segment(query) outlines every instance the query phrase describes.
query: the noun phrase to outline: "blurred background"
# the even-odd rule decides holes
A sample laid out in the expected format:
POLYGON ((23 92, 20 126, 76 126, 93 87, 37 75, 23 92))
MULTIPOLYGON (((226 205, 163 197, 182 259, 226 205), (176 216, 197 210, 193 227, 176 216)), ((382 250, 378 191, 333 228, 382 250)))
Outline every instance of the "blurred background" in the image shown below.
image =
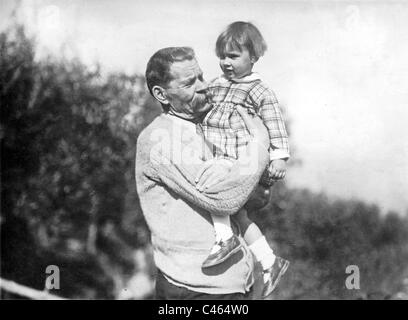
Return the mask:
MULTIPOLYGON (((237 20, 250 21, 259 27, 268 45, 268 50, 255 67, 276 94, 286 117, 293 151, 286 181, 275 184, 268 207, 251 214, 281 256, 293 262, 272 299, 408 299, 408 107, 408 36, 408 4, 402 1, 271 1, 248 0, 170 1, 42 0, 0 0, 1 216, 1 277, 33 289, 44 290, 47 265, 57 265, 60 269, 61 288, 50 293, 69 299, 151 299, 154 286, 155 267, 152 259, 149 234, 137 198, 134 177, 135 142, 140 131, 161 112, 161 107, 148 95, 143 74, 149 57, 160 48, 167 46, 192 46, 205 76, 209 81, 220 73, 214 50, 216 37, 230 23, 237 20), (349 290, 345 285, 348 265, 358 265, 360 273, 360 290, 349 290)), ((21 295, 2 290, 1 299, 25 298, 21 295)))

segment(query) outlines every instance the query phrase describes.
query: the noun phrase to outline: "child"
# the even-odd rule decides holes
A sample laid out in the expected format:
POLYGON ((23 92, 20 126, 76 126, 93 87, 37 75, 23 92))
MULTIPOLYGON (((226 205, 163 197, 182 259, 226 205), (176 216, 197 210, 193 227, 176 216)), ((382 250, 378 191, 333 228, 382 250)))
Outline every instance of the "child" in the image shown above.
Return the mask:
MULTIPOLYGON (((261 80, 258 74, 252 72, 253 64, 266 52, 266 43, 258 30, 252 23, 234 22, 218 37, 216 44, 216 53, 220 60, 220 64, 223 74, 209 85, 213 97, 214 107, 206 116, 202 124, 202 128, 205 136, 215 147, 215 158, 235 159, 239 157, 240 151, 248 142, 250 137, 243 121, 236 110, 237 104, 245 107, 250 114, 260 116, 268 130, 270 138, 270 164, 261 179, 260 184, 263 188, 269 188, 275 180, 283 179, 286 172, 286 162, 289 157, 288 137, 277 100, 274 95, 261 80)), ((268 244, 260 229, 248 218, 246 210, 244 209, 235 215, 244 233, 244 238, 255 257, 263 265, 264 283, 263 297, 268 296, 274 289, 289 265, 289 261, 276 256, 268 244)), ((216 241, 209 256, 203 263, 203 268, 214 266, 224 261, 240 249, 240 243, 232 231, 229 217, 212 216, 216 237, 216 241)))

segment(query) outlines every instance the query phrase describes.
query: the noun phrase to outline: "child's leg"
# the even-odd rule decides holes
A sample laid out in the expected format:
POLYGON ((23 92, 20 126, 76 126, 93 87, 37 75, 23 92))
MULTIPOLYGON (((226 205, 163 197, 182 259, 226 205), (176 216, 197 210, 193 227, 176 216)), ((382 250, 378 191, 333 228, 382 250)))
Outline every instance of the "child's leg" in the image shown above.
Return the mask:
POLYGON ((264 235, 262 233, 258 226, 249 219, 246 209, 241 209, 236 215, 236 217, 243 234, 245 242, 250 246, 260 238, 264 235))
MULTIPOLYGON (((230 222, 230 218, 229 216, 225 216, 211 215, 214 227, 216 242, 224 241, 224 242, 233 236, 233 233, 230 222)), ((212 253, 216 252, 219 248, 218 246, 214 246, 212 249, 211 253, 212 253)))
POLYGON ((236 216, 239 224, 244 235, 244 239, 249 245, 249 247, 256 259, 261 265, 263 269, 263 278, 264 286, 262 290, 262 297, 265 298, 271 294, 278 284, 282 276, 286 271, 289 265, 289 261, 275 256, 272 249, 267 242, 260 229, 248 218, 246 209, 242 209, 236 216))
POLYGON ((272 249, 267 242, 264 236, 258 226, 250 220, 245 209, 241 209, 236 215, 236 217, 243 233, 244 239, 253 253, 257 261, 261 263, 263 270, 270 268, 274 264, 276 256, 274 254, 272 249))

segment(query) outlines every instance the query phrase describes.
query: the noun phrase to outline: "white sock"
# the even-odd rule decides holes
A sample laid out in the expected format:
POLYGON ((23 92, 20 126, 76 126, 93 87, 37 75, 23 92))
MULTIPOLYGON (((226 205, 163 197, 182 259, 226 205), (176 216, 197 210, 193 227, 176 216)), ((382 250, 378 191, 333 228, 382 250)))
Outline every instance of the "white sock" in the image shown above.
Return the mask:
POLYGON ((264 273, 263 276, 263 282, 266 283, 269 279, 271 276, 271 274, 269 273, 264 273))
POLYGON ((217 244, 215 244, 212 248, 210 254, 212 254, 216 252, 221 249, 221 248, 222 247, 217 244))
POLYGON ((252 252, 254 255, 257 261, 261 263, 263 270, 269 269, 274 263, 275 261, 276 256, 274 255, 273 251, 267 242, 264 236, 263 236, 257 240, 252 244, 249 247, 252 252))
POLYGON ((233 232, 230 223, 230 217, 228 216, 224 216, 212 215, 212 217, 215 233, 216 238, 216 242, 221 241, 219 240, 225 241, 229 239, 233 236, 233 232))

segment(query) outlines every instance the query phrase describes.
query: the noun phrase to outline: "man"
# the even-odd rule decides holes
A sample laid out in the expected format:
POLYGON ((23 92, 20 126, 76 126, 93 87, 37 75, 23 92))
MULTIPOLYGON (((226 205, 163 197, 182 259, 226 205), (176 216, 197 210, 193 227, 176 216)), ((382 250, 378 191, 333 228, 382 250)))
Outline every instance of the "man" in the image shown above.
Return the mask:
POLYGON ((253 138, 248 145, 248 156, 227 165, 225 161, 212 159, 211 146, 204 140, 199 123, 210 108, 208 88, 192 49, 184 47, 172 47, 159 50, 149 60, 146 71, 146 80, 150 93, 162 104, 164 112, 151 123, 140 135, 137 142, 136 165, 136 183, 141 206, 150 231, 158 274, 156 282, 156 299, 240 299, 248 297, 253 283, 253 262, 251 254, 241 237, 237 237, 242 245, 240 251, 222 264, 203 270, 201 266, 214 242, 214 233, 209 213, 220 215, 234 215, 244 205, 255 188, 268 162, 268 134, 260 119, 256 118, 252 119, 243 111, 239 110, 253 138))

